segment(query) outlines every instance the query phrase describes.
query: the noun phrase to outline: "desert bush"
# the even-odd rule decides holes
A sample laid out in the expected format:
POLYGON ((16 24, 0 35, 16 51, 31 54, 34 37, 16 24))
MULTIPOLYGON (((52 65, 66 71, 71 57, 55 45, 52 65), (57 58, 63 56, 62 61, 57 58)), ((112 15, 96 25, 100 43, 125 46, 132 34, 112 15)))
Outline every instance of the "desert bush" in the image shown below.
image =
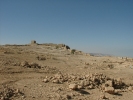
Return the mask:
POLYGON ((55 48, 58 49, 59 47, 57 44, 55 48))
POLYGON ((71 50, 71 54, 75 54, 73 53, 77 50, 73 49, 71 50))

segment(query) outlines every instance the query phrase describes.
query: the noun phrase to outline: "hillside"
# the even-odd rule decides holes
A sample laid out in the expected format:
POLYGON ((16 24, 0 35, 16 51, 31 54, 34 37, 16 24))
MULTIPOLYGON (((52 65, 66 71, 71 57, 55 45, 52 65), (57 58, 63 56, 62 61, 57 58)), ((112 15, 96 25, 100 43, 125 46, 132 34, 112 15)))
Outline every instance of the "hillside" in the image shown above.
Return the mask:
POLYGON ((91 54, 87 54, 81 51, 73 50, 68 46, 64 44, 38 44, 34 41, 32 41, 31 44, 23 45, 6 45, 0 46, 0 100, 132 100, 133 98, 133 58, 127 58, 108 56, 92 56, 91 54))

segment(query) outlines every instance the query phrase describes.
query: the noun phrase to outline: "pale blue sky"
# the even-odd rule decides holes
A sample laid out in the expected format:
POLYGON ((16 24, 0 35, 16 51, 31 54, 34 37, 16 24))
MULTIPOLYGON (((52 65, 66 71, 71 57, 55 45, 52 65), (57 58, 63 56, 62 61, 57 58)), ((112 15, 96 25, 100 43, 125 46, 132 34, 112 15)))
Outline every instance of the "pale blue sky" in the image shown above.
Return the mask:
POLYGON ((0 44, 28 44, 31 40, 35 40, 39 43, 63 43, 68 45, 72 48, 84 51, 84 52, 99 53, 112 54, 118 56, 126 56, 133 57, 133 0, 0 0, 0 44))

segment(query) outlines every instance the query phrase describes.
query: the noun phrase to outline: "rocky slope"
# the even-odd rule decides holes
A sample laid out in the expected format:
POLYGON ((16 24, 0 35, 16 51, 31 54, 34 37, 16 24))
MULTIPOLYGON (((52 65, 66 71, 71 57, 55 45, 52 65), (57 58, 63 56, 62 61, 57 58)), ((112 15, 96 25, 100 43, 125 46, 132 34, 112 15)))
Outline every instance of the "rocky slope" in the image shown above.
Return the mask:
POLYGON ((57 44, 40 44, 32 43, 32 45, 8 45, 0 46, 0 100, 132 100, 133 98, 133 58, 124 58, 109 56, 96 57, 76 50, 71 50, 70 47, 63 44, 55 45, 57 44))

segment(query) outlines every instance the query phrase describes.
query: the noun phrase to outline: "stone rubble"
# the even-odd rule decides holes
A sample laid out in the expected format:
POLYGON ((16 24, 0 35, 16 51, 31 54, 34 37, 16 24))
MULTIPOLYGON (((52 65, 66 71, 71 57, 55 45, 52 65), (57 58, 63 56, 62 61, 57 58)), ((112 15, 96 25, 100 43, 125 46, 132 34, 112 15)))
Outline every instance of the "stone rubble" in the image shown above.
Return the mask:
POLYGON ((100 74, 96 73, 87 75, 83 75, 79 76, 80 75, 63 74, 60 72, 56 74, 52 77, 47 78, 49 77, 46 78, 48 79, 44 79, 44 81, 45 83, 50 82, 52 82, 58 84, 60 83, 61 84, 65 82, 68 83, 68 88, 72 90, 88 89, 93 89, 98 88, 100 91, 109 93, 110 94, 117 94, 123 91, 122 90, 122 89, 126 90, 127 87, 129 91, 132 91, 133 89, 133 87, 129 86, 128 86, 123 82, 121 78, 115 79, 110 78, 105 75, 104 76, 101 72, 100 74))

